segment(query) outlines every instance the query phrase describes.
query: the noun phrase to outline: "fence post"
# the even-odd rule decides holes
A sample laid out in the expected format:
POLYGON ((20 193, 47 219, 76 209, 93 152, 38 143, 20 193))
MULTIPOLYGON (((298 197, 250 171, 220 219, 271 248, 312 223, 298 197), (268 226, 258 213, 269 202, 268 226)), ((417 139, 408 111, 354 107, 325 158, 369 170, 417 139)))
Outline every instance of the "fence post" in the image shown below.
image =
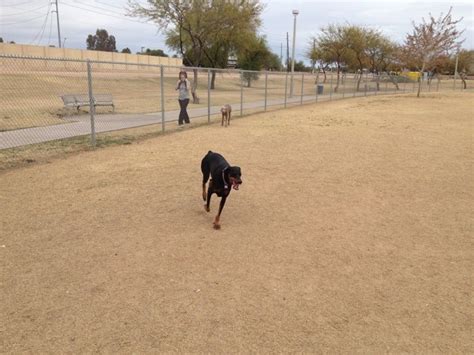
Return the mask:
POLYGON ((92 70, 90 61, 88 58, 87 63, 88 87, 89 101, 90 120, 91 122, 91 142, 92 146, 96 147, 96 142, 95 121, 95 107, 93 94, 92 75, 92 70))
POLYGON ((302 105, 303 104, 304 90, 304 73, 302 73, 302 77, 301 90, 301 100, 300 104, 302 105))
POLYGON ((166 131, 165 130, 165 117, 164 98, 164 69, 163 65, 160 65, 160 86, 161 106, 161 114, 162 132, 166 131))
POLYGON ((373 81, 375 76, 375 84, 374 95, 378 95, 378 91, 380 87, 380 77, 378 73, 374 74, 373 72, 372 75, 372 79, 373 81))
POLYGON ((285 88, 284 105, 285 109, 287 106, 287 88, 288 84, 287 86, 288 80, 288 72, 286 72, 285 81, 285 88))
POLYGON ((319 71, 316 76, 315 83, 316 90, 315 101, 317 104, 318 100, 318 93, 319 77, 319 71))
POLYGON ((244 73, 242 69, 240 72, 241 81, 241 85, 240 100, 240 116, 244 115, 243 114, 243 73, 244 73))
POLYGON ((265 72, 265 92, 264 107, 264 111, 267 111, 267 98, 268 82, 268 72, 265 72))
POLYGON ((344 72, 342 77, 343 79, 341 83, 342 85, 342 97, 344 100, 345 96, 345 83, 346 77, 345 79, 345 75, 344 72))
MULTIPOLYGON (((367 74, 366 72, 364 83, 364 96, 367 96, 367 87, 368 89, 367 82, 367 74)), ((363 71, 362 73, 362 78, 363 76, 363 71)))
POLYGON ((358 82, 357 72, 355 72, 354 75, 354 90, 353 97, 356 97, 357 87, 357 80, 358 82))
POLYGON ((333 84, 333 71, 331 70, 330 86, 330 101, 332 100, 333 84))
POLYGON ((210 73, 210 69, 208 69, 208 106, 208 123, 210 123, 210 102, 211 104, 210 96, 211 78, 210 73))

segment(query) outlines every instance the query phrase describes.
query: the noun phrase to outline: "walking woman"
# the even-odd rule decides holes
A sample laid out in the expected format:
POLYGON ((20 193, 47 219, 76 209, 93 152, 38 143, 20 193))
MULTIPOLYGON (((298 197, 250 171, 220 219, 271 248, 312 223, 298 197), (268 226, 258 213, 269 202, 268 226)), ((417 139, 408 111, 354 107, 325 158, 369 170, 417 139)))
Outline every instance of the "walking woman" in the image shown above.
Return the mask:
POLYGON ((176 89, 179 91, 179 97, 180 111, 178 123, 180 126, 184 123, 189 124, 190 122, 188 114, 186 110, 190 100, 189 92, 191 88, 190 82, 187 78, 187 73, 184 71, 180 71, 179 78, 176 89))

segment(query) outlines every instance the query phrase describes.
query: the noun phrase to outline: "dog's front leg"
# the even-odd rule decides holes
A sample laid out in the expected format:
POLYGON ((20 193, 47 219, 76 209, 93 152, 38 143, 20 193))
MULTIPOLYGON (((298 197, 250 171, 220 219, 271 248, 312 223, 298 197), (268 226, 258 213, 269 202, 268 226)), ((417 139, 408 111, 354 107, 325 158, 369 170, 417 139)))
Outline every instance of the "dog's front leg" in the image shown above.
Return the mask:
POLYGON ((219 210, 217 215, 215 218, 213 225, 214 225, 214 229, 220 229, 220 216, 226 201, 227 196, 223 196, 221 199, 219 207, 219 210))
POLYGON ((206 183, 203 183, 202 186, 202 195, 203 201, 206 201, 207 194, 206 189, 206 183))
POLYGON ((212 179, 209 184, 209 186, 207 192, 207 197, 205 205, 205 210, 208 212, 210 212, 210 205, 211 197, 213 192, 212 183, 212 179))

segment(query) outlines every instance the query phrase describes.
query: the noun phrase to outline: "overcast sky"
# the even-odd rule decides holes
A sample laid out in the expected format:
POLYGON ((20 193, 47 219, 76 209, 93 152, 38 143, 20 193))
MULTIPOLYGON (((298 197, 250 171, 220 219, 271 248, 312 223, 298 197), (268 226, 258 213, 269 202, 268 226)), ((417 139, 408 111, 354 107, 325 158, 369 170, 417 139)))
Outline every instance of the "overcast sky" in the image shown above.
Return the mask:
MULTIPOLYGON (((298 9, 296 37, 296 60, 304 60, 304 53, 311 37, 318 34, 320 28, 331 23, 350 23, 378 29, 397 42, 402 42, 406 34, 412 28, 412 21, 419 22, 431 12, 436 17, 441 13, 446 13, 452 5, 454 18, 464 17, 460 27, 466 30, 463 35, 465 48, 473 49, 474 21, 472 1, 463 0, 447 1, 406 0, 388 1, 343 1, 339 0, 323 1, 314 1, 264 0, 265 8, 262 17, 263 22, 260 32, 266 36, 272 51, 279 55, 283 44, 283 56, 286 57, 286 33, 289 32, 291 49, 293 25, 292 9, 298 9)), ((85 40, 88 34, 94 33, 97 28, 103 28, 116 37, 118 50, 128 47, 134 52, 140 51, 141 47, 150 48, 160 48, 171 54, 164 44, 164 37, 158 31, 156 26, 150 23, 141 23, 143 20, 124 17, 127 0, 59 0, 61 35, 66 47, 86 49, 85 40)), ((51 0, 0 0, 0 36, 5 40, 24 44, 57 45, 58 41, 56 23, 56 13, 50 12, 56 9, 54 5, 50 7, 51 0)))

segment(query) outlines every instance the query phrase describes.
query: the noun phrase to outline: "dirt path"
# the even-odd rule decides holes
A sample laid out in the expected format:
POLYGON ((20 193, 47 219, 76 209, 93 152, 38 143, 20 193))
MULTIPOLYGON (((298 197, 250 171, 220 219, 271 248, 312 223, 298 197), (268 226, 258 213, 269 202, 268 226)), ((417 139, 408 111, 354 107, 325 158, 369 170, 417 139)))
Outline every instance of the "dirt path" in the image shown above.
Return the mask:
POLYGON ((235 121, 226 130, 217 125, 194 129, 129 145, 88 152, 46 164, 17 169, 1 174, 0 197, 0 270, 1 294, 0 348, 2 352, 142 352, 149 351, 238 352, 386 352, 473 353, 472 273, 473 262, 472 223, 473 196, 472 133, 472 94, 460 96, 434 94, 418 100, 411 97, 373 97, 327 103, 259 114, 235 121), (221 152, 230 162, 242 166, 244 184, 239 192, 232 192, 222 217, 222 230, 214 231, 211 224, 218 202, 214 198, 211 215, 204 211, 200 197, 200 159, 209 149, 221 152))

